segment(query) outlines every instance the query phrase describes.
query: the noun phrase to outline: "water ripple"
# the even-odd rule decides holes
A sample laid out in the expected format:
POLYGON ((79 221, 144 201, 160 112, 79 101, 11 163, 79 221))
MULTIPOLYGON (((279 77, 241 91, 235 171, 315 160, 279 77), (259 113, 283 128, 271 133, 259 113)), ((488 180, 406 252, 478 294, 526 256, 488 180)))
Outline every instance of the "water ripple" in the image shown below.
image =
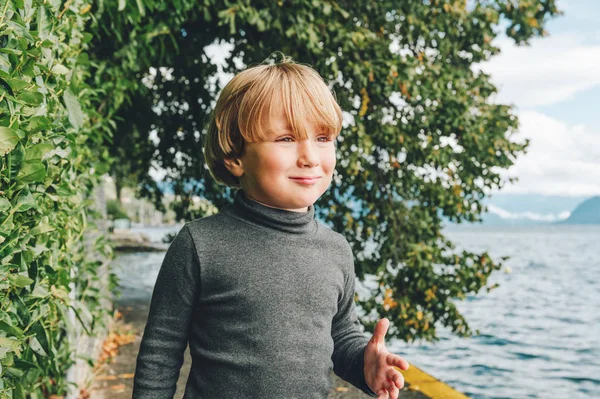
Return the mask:
POLYGON ((563 379, 570 381, 572 381, 578 383, 585 382, 589 382, 595 385, 600 386, 600 379, 591 378, 581 377, 563 377, 563 379))
POLYGON ((416 365, 474 399, 527 398, 560 398, 577 399, 600 398, 600 269, 600 253, 597 249, 600 241, 600 226, 547 226, 499 228, 484 227, 448 230, 447 236, 461 249, 476 251, 488 251, 492 257, 511 256, 505 265, 511 267, 513 273, 492 275, 490 283, 499 283, 500 287, 488 294, 473 296, 456 304, 473 330, 479 329, 482 333, 469 339, 462 339, 445 332, 439 333, 445 338, 437 343, 413 346, 400 342, 391 341, 393 349, 416 365))

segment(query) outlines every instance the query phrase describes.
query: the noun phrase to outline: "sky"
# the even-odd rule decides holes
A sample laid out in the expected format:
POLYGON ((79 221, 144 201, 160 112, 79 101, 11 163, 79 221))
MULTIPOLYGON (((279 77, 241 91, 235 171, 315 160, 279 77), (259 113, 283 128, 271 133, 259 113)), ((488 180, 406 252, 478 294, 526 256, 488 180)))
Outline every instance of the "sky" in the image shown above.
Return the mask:
POLYGON ((503 34, 494 41, 501 49, 501 53, 479 67, 490 75, 500 92, 491 101, 513 105, 520 121, 520 127, 514 140, 519 141, 526 137, 531 140, 527 154, 521 156, 506 175, 518 177, 518 182, 506 186, 500 191, 504 194, 539 194, 549 196, 587 196, 600 195, 600 24, 600 0, 558 0, 557 5, 565 14, 552 20, 545 26, 550 36, 532 40, 529 46, 517 46, 503 34))

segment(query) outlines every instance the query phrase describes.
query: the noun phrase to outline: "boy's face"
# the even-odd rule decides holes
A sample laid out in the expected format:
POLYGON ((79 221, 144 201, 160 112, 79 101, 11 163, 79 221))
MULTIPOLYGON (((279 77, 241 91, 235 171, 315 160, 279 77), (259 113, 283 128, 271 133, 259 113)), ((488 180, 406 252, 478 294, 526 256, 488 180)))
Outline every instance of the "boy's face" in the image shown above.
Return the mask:
POLYGON ((242 188, 248 197, 267 206, 300 212, 305 212, 327 189, 331 182, 336 163, 336 155, 335 138, 319 131, 312 123, 306 123, 308 139, 296 140, 293 136, 284 114, 282 110, 271 116, 270 130, 266 141, 251 143, 246 143, 245 152, 239 159, 239 165, 232 167, 226 162, 230 171, 240 179, 242 188), (313 178, 309 180, 303 180, 299 178, 313 178))

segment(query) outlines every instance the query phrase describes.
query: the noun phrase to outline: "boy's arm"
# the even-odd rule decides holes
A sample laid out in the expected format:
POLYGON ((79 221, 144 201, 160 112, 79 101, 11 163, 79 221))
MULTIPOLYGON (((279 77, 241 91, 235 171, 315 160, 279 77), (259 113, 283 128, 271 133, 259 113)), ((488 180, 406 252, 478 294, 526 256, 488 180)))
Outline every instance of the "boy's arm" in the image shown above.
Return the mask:
POLYGON ((364 374, 364 350, 369 340, 361 330, 361 325, 357 318, 354 299, 355 291, 355 276, 353 256, 349 245, 350 256, 349 267, 345 275, 345 282, 344 291, 341 299, 338 304, 338 313, 333 317, 332 330, 332 337, 334 341, 334 351, 332 356, 332 360, 334 365, 334 372, 339 376, 372 397, 379 396, 369 388, 365 381, 364 374))
POLYGON ((200 267, 195 247, 188 227, 185 224, 171 244, 162 263, 153 292, 147 323, 144 332, 137 360, 133 389, 133 399, 152 399, 173 398, 188 339, 188 333, 194 304, 200 280, 200 267))

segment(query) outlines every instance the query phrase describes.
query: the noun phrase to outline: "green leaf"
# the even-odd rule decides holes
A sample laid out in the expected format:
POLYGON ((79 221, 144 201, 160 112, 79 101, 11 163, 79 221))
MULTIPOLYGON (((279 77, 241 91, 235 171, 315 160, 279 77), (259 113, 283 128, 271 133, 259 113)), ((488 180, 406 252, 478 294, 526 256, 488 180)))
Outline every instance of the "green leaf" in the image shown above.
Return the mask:
MULTIPOLYGON (((42 351, 42 353, 49 353, 50 349, 49 342, 46 330, 39 320, 32 325, 31 330, 36 333, 34 338, 37 343, 42 351)), ((34 346, 36 345, 34 342, 34 346)))
POLYGON ((16 133, 16 131, 10 128, 6 127, 0 127, 0 157, 5 155, 14 149, 18 142, 19 138, 16 133))
MULTIPOLYGON (((22 383, 18 380, 17 380, 13 382, 15 386, 13 394, 13 399, 26 399, 25 392, 23 388, 22 383)), ((11 368, 11 370, 15 370, 13 369, 11 368)), ((22 377, 18 377, 16 378, 20 378, 22 377)))
POLYGON ((38 132, 44 130, 51 128, 52 123, 53 123, 48 117, 42 116, 36 116, 29 119, 28 132, 30 135, 38 132))
POLYGON ((29 30, 24 26, 14 21, 6 21, 5 23, 19 36, 25 38, 31 42, 32 42, 36 41, 34 39, 29 32, 29 30))
POLYGON ((15 308, 18 316, 20 320, 23 324, 28 324, 30 320, 31 316, 30 312, 27 306, 24 302, 22 297, 18 296, 15 296, 12 302, 12 304, 15 308))
POLYGON ((93 35, 88 32, 84 32, 83 35, 82 39, 83 43, 88 43, 93 39, 93 35))
POLYGON ((17 99, 24 102, 29 105, 39 106, 43 101, 44 97, 42 93, 30 91, 26 91, 17 96, 17 99))
POLYGON ((35 78, 39 73, 39 70, 37 73, 35 68, 37 68, 43 71, 48 69, 46 67, 40 64, 36 65, 35 60, 36 59, 32 58, 23 66, 22 71, 23 75, 27 76, 31 78, 35 78))
POLYGON ((44 357, 47 357, 48 355, 36 337, 32 337, 29 343, 29 347, 35 352, 40 355, 44 357))
POLYGON ((14 336, 18 338, 22 338, 24 336, 24 332, 20 328, 8 324, 4 321, 0 321, 0 331, 4 331, 6 333, 14 336))
POLYGON ((61 317, 65 324, 66 328, 66 330, 70 333, 72 333, 76 331, 71 320, 71 318, 70 314, 67 314, 67 312, 68 308, 64 306, 57 306, 58 309, 61 315, 61 317))
POLYGON ((350 14, 346 11, 345 10, 340 8, 340 9, 337 10, 342 14, 343 18, 348 19, 350 16, 350 14))
POLYGON ((55 231, 56 229, 48 224, 43 222, 39 222, 41 223, 35 227, 31 230, 30 234, 34 236, 46 233, 51 231, 55 231))
POLYGON ((42 142, 34 145, 25 149, 25 153, 24 160, 27 161, 32 160, 36 160, 41 161, 47 153, 54 149, 54 144, 46 142, 42 142))
POLYGON ((55 64, 51 69, 52 72, 59 75, 65 75, 69 73, 70 71, 68 68, 61 64, 55 64))
POLYGON ((88 335, 92 335, 90 329, 92 325, 93 320, 93 316, 88 308, 83 303, 77 302, 72 302, 69 307, 74 310, 77 318, 80 322, 80 324, 84 329, 88 335))
POLYGON ((51 29, 51 24, 48 18, 46 8, 42 5, 40 5, 38 11, 37 16, 38 34, 41 40, 45 40, 50 35, 51 29))
POLYGON ((43 182, 46 174, 46 170, 44 164, 39 161, 26 161, 23 165, 17 177, 18 180, 24 183, 37 182, 43 182))
POLYGON ((109 171, 110 169, 110 165, 106 162, 102 162, 95 165, 95 167, 96 173, 99 175, 103 175, 109 171))
POLYGON ((231 35, 234 35, 236 32, 236 27, 235 14, 231 14, 229 18, 230 32, 231 35))
POLYGON ((144 6, 142 0, 136 0, 139 12, 141 16, 145 16, 145 11, 144 6))
POLYGON ((20 348, 20 340, 19 340, 12 338, 0 337, 0 348, 7 348, 12 351, 18 354, 19 354, 20 348))
POLYGON ((10 68, 12 67, 12 65, 9 60, 8 55, 2 54, 0 54, 0 66, 2 66, 10 68))
POLYGON ((16 93, 19 92, 28 87, 32 85, 32 83, 25 80, 19 79, 10 78, 6 78, 5 81, 11 88, 15 94, 16 93))
POLYGON ((18 274, 20 275, 10 275, 9 278, 12 282, 14 286, 21 288, 26 287, 30 285, 34 282, 33 280, 26 276, 22 275, 18 274))
POLYGON ((0 198, 0 212, 5 212, 9 210, 13 206, 9 203, 11 202, 5 198, 1 197, 0 198))
POLYGON ((78 132, 82 126, 84 122, 83 113, 81 106, 77 98, 69 89, 65 90, 63 98, 65 102, 69 115, 69 120, 72 125, 78 132))
POLYGON ((19 194, 15 206, 19 212, 27 211, 28 210, 37 207, 35 200, 27 187, 25 187, 19 194))
POLYGON ((24 147, 20 141, 15 148, 10 152, 8 157, 9 159, 9 171, 8 175, 11 180, 16 180, 23 163, 24 153, 24 147))
POLYGON ((14 224, 13 219, 14 221, 14 216, 13 214, 9 214, 9 216, 5 219, 4 219, 0 225, 0 232, 5 236, 11 233, 14 228, 14 224))
POLYGON ((55 190, 57 194, 63 197, 74 195, 75 191, 75 189, 65 181, 61 181, 59 186, 55 186, 57 185, 52 185, 52 186, 55 190))
MULTIPOLYGON (((23 376, 24 372, 20 370, 13 367, 7 367, 5 373, 17 379, 19 379, 23 376)), ((18 394, 14 396, 14 398, 23 397, 24 399, 24 396, 21 396, 18 394)))
POLYGON ((15 366, 19 369, 25 371, 33 369, 40 369, 38 365, 29 361, 28 361, 21 359, 15 359, 14 362, 15 366))
POLYGON ((37 284, 34 288, 30 296, 32 297, 39 298, 44 298, 49 296, 50 294, 46 287, 45 287, 41 284, 37 284))

